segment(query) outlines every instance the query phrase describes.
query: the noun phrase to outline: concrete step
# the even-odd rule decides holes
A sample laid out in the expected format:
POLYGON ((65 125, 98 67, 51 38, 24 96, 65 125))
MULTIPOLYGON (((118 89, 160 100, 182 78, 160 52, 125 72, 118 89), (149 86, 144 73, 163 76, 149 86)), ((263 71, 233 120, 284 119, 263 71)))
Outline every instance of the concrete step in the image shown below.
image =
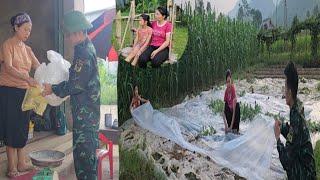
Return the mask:
MULTIPOLYGON (((72 133, 70 132, 63 136, 58 136, 53 134, 49 136, 39 140, 30 143, 25 147, 25 151, 28 155, 29 152, 40 150, 57 150, 65 153, 66 154, 66 158, 65 159, 60 167, 54 168, 59 174, 67 176, 69 172, 71 174, 73 170, 74 172, 72 153, 72 133)), ((4 152, 0 154, 0 179, 7 179, 5 176, 7 169, 7 160, 6 153, 4 152)), ((29 156, 27 157, 27 161, 31 164, 29 156)))

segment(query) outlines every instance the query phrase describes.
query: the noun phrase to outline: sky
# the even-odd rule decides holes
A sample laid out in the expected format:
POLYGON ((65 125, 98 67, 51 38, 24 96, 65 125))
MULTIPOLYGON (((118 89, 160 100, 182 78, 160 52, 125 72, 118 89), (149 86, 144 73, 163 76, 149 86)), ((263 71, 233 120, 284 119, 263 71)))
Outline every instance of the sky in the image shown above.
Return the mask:
MULTIPOLYGON (((115 0, 84 0, 85 6, 85 12, 90 12, 98 10, 105 9, 111 7, 115 7, 116 5, 116 4, 115 0)), ((233 9, 236 4, 239 1, 237 0, 204 0, 206 3, 207 1, 211 2, 212 5, 213 3, 218 13, 222 12, 222 13, 226 14, 233 9)), ((282 0, 273 0, 274 3, 280 2, 282 0)), ((184 0, 179 0, 182 1, 186 1, 184 0)), ((250 0, 247 1, 250 2, 250 0)))
POLYGON ((222 12, 222 13, 226 14, 233 9, 236 4, 239 1, 237 0, 215 0, 213 4, 214 4, 218 13, 222 12))
MULTIPOLYGON (((238 0, 209 0, 207 1, 212 1, 216 8, 216 9, 219 13, 221 12, 225 14, 229 13, 234 7, 237 4, 238 0)), ((275 4, 280 3, 281 0, 273 0, 274 5, 275 4)), ((246 0, 249 2, 252 0, 246 0)))
POLYGON ((111 8, 116 6, 116 4, 115 0, 84 0, 85 9, 85 13, 99 10, 104 9, 111 8))

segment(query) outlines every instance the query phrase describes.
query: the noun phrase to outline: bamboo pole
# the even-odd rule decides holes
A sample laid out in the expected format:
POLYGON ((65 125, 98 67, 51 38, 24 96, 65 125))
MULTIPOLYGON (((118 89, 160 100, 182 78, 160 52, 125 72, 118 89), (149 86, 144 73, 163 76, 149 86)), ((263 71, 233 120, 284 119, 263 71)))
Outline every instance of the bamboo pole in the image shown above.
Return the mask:
MULTIPOLYGON (((120 48, 120 50, 122 50, 124 43, 124 42, 126 35, 129 25, 130 21, 131 18, 129 17, 127 22, 125 30, 122 41, 120 48)), ((132 9, 133 7, 134 1, 131 1, 130 12, 129 10, 129 15, 130 17, 132 13, 132 9)))
POLYGON ((121 12, 120 9, 117 13, 116 18, 116 37, 118 45, 121 46, 122 39, 121 34, 122 36, 121 22, 122 18, 121 17, 121 12))
MULTIPOLYGON (((135 1, 133 0, 132 3, 132 9, 131 13, 132 13, 130 17, 130 30, 131 30, 134 28, 135 13, 135 7, 136 9, 135 1)), ((134 35, 134 33, 135 32, 131 31, 130 41, 130 43, 131 41, 133 45, 134 42, 134 37, 133 39, 134 35)))
POLYGON ((169 54, 169 59, 168 59, 171 64, 172 60, 172 50, 174 29, 175 23, 175 8, 176 8, 173 2, 173 0, 168 0, 167 3, 167 4, 169 11, 170 15, 169 18, 172 24, 172 28, 170 36, 169 54))

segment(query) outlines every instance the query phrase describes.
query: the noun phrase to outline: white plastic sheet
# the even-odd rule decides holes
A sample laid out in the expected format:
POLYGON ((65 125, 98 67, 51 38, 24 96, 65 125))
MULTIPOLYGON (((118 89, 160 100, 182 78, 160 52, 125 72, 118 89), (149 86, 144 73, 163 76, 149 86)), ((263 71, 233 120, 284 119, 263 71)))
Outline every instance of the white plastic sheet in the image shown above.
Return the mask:
MULTIPOLYGON (((41 84, 46 83, 52 84, 53 85, 58 84, 69 79, 69 69, 72 65, 67 61, 58 53, 52 50, 48 50, 50 51, 47 51, 47 57, 50 62, 49 64, 42 63, 37 69, 35 73, 34 77, 37 82, 41 84)), ((60 105, 63 101, 67 99, 67 97, 65 98, 61 98, 57 96, 54 94, 45 97, 48 102, 51 106, 56 106, 60 105)))
MULTIPOLYGON (((269 117, 261 115, 257 116, 247 128, 246 133, 240 137, 234 136, 235 139, 227 142, 220 142, 219 146, 214 147, 210 146, 210 139, 204 139, 207 141, 208 147, 199 147, 188 142, 184 138, 181 132, 181 126, 190 127, 186 129, 196 131, 202 125, 194 125, 198 122, 200 124, 202 122, 197 120, 191 121, 187 118, 178 120, 179 114, 174 117, 153 109, 150 103, 146 103, 132 111, 132 115, 137 124, 143 128, 144 128, 159 136, 169 139, 186 149, 200 153, 208 156, 217 163, 221 165, 229 168, 241 176, 250 179, 274 179, 283 178, 285 175, 282 167, 279 167, 279 162, 275 163, 272 160, 273 156, 277 156, 274 151, 275 144, 275 140, 273 128, 274 124, 274 120, 269 117), (184 122, 182 126, 177 122, 184 122)), ((197 108, 195 103, 193 108, 197 108)), ((183 107, 187 107, 185 103, 183 107)))
POLYGON ((172 118, 156 110, 153 110, 153 108, 149 102, 148 102, 132 111, 132 115, 137 124, 142 127, 146 129, 159 136, 166 138, 191 151, 195 151, 201 153, 207 154, 208 153, 204 150, 195 146, 184 140, 178 123, 172 118))

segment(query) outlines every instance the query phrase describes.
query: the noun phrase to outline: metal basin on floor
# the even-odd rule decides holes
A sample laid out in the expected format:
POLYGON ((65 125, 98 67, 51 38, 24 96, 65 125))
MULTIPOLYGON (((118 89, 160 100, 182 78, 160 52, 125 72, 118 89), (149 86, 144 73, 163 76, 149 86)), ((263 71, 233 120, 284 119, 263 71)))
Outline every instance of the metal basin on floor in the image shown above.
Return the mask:
POLYGON ((57 167, 61 165, 65 157, 65 153, 59 151, 49 150, 39 150, 41 151, 36 151, 29 153, 29 156, 31 160, 33 165, 40 167, 57 167))

